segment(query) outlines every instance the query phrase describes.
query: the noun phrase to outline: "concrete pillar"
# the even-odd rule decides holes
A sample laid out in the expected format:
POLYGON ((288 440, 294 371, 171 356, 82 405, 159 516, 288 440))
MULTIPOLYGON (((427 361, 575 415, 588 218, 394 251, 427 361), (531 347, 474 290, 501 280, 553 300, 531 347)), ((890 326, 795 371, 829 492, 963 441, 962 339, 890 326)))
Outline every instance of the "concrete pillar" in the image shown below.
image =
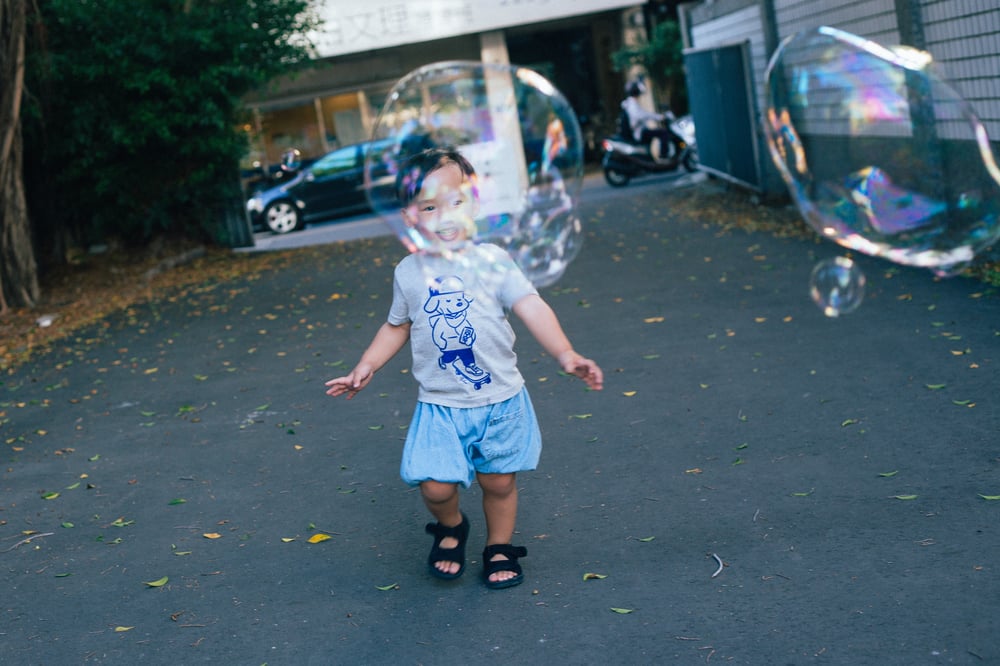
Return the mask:
POLYGON ((483 184, 481 191, 489 196, 491 201, 481 201, 481 210, 486 214, 519 214, 524 205, 523 194, 528 189, 528 174, 514 85, 505 38, 502 31, 480 33, 481 54, 482 62, 487 66, 483 68, 493 135, 493 147, 481 155, 481 165, 476 165, 483 184), (501 65, 506 67, 491 67, 487 65, 501 65))

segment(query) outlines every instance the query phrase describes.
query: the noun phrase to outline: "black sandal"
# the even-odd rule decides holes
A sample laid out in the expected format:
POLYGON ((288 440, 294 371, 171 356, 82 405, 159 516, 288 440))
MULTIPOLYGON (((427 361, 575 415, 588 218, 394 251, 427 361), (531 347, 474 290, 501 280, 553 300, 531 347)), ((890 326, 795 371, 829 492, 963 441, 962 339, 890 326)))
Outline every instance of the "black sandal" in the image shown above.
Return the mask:
POLYGON ((428 523, 424 530, 435 537, 433 546, 428 558, 428 567, 431 575, 444 580, 452 580, 458 578, 464 573, 465 565, 465 547, 470 528, 469 522, 463 512, 461 524, 453 527, 444 526, 439 523, 428 523), (459 570, 454 573, 443 572, 434 565, 440 561, 460 562, 459 570), (457 546, 453 548, 440 548, 440 542, 447 537, 455 538, 458 542, 457 546))
POLYGON ((527 552, 525 547, 515 547, 509 544, 494 544, 486 547, 483 553, 483 562, 484 566, 483 579, 486 586, 491 589, 502 589, 511 587, 521 584, 524 578, 521 567, 518 562, 518 558, 526 556, 527 552), (503 580, 491 581, 490 576, 496 572, 509 571, 514 572, 516 576, 503 580), (497 555, 503 555, 508 559, 492 561, 491 558, 497 555))

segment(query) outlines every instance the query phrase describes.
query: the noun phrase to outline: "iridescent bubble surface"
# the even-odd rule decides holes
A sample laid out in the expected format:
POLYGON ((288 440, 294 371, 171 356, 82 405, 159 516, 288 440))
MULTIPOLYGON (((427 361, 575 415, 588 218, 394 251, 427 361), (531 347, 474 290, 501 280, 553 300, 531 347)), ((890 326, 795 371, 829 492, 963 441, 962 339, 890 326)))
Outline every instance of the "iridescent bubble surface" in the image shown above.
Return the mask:
POLYGON ((866 280, 864 274, 851 259, 844 257, 835 257, 818 262, 810 276, 809 289, 810 297, 827 317, 834 317, 854 311, 863 302, 866 280))
POLYGON ((930 54, 905 47, 886 48, 876 43, 833 28, 823 27, 785 39, 770 61, 767 73, 767 103, 764 122, 770 153, 804 219, 821 234, 846 247, 906 265, 926 267, 943 276, 961 271, 977 254, 1000 238, 1000 173, 985 130, 970 104, 937 72, 930 54))
POLYGON ((576 115, 563 95, 546 78, 527 68, 463 61, 433 63, 409 73, 390 90, 373 132, 374 148, 366 157, 366 190, 373 208, 390 226, 410 252, 442 252, 427 235, 419 233, 403 214, 397 181, 409 157, 431 147, 454 147, 476 168, 475 189, 479 206, 472 241, 498 244, 507 250, 532 282, 541 288, 557 281, 580 250, 584 232, 576 210, 583 176, 582 139, 576 115))

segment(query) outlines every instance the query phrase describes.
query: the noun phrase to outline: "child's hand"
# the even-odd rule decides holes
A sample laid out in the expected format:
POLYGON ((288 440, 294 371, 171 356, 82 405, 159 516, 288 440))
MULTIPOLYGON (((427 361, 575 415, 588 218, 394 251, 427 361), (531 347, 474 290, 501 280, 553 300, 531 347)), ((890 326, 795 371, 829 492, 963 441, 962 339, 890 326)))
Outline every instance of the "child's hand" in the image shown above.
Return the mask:
POLYGON ((576 352, 571 350, 561 355, 558 359, 564 372, 575 375, 584 381, 591 390, 602 390, 603 386, 603 373, 599 366, 593 360, 583 357, 576 352))
POLYGON ((369 383, 373 375, 371 367, 367 365, 359 365, 348 375, 330 380, 325 383, 325 386, 329 387, 326 394, 332 397, 337 397, 346 393, 348 400, 352 398, 369 383))

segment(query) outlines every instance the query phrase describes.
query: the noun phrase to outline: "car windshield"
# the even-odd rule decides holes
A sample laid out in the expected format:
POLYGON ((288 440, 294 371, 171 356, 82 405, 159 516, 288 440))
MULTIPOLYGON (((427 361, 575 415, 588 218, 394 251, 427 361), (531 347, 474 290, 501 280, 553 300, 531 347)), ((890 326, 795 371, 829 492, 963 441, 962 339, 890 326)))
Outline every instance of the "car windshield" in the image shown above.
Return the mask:
POLYGON ((325 176, 356 168, 358 165, 359 150, 357 145, 352 145, 337 150, 316 161, 312 167, 312 172, 317 176, 325 176))

